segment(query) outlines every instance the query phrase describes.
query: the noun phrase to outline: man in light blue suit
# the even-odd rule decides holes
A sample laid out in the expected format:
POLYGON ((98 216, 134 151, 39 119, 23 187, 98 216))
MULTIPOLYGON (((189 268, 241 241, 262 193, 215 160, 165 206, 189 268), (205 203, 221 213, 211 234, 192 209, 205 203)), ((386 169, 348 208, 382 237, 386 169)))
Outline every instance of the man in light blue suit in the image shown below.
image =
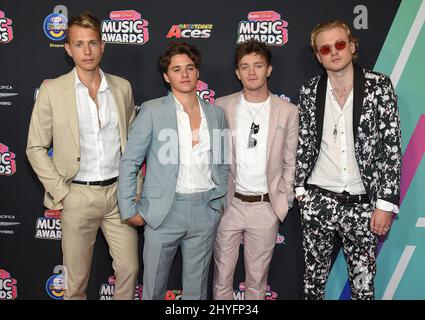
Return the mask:
POLYGON ((208 272, 217 229, 225 203, 228 169, 225 158, 225 150, 227 128, 223 110, 204 101, 197 96, 196 87, 199 76, 200 52, 193 46, 183 43, 172 43, 160 58, 159 62, 165 81, 172 87, 169 96, 145 102, 131 128, 126 148, 121 160, 118 191, 118 199, 121 216, 133 226, 145 226, 144 235, 145 239, 143 257, 144 264, 143 287, 143 300, 164 299, 170 270, 174 257, 179 246, 182 253, 182 265, 183 299, 206 299, 208 272), (135 202, 137 171, 146 159, 146 175, 140 202, 135 202))

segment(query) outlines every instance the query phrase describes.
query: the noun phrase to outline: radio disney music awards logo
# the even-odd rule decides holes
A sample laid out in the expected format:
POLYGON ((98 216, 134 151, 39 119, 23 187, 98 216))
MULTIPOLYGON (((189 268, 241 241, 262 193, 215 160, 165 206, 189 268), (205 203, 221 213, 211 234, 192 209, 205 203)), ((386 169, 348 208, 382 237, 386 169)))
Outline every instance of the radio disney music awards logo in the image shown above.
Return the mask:
POLYGON ((198 80, 196 90, 198 96, 202 99, 212 104, 214 103, 215 99, 214 100, 215 93, 213 90, 208 88, 208 84, 200 80, 198 80))
POLYGON ((10 228, 15 226, 20 225, 20 222, 17 222, 15 216, 12 214, 4 214, 0 213, 0 234, 4 234, 13 235, 15 232, 16 231, 10 228))
MULTIPOLYGON (((234 290, 233 297, 234 300, 245 300, 245 295, 246 287, 244 282, 241 282, 237 290, 234 290)), ((271 289, 270 285, 267 285, 266 288, 265 300, 277 300, 278 294, 271 289)))
MULTIPOLYGON (((54 8, 53 13, 49 14, 45 19, 43 23, 43 29, 46 36, 51 40, 57 42, 61 42, 65 39, 68 21, 68 14, 67 9, 64 5, 59 5, 54 8)), ((65 45, 63 43, 59 44, 51 43, 50 47, 62 48, 65 45)))
POLYGON ((16 169, 15 154, 9 150, 9 147, 1 143, 0 144, 0 175, 9 176, 13 175, 16 171, 16 169))
MULTIPOLYGON (((115 276, 111 275, 110 277, 109 275, 108 282, 106 283, 102 283, 100 287, 99 294, 99 300, 113 300, 115 284, 115 276)), ((139 284, 137 284, 135 288, 135 293, 134 300, 142 300, 142 290, 143 286, 139 284)))
POLYGON ((0 44, 6 44, 12 41, 13 39, 13 34, 12 21, 11 19, 6 17, 5 12, 4 12, 0 10, 0 44))
POLYGON ((179 289, 176 289, 172 290, 167 290, 167 291, 165 295, 165 300, 181 300, 182 298, 182 296, 183 290, 179 289))
POLYGON ((17 280, 13 278, 12 277, 10 273, 5 270, 0 268, 0 300, 13 300, 17 298, 17 280))
POLYGON ((210 38, 213 27, 213 24, 178 24, 172 26, 167 34, 166 38, 192 38, 199 39, 197 38, 205 39, 210 38))
POLYGON ((61 210, 45 210, 43 217, 38 217, 36 221, 36 227, 35 238, 39 239, 56 240, 61 240, 61 219, 60 221, 61 214, 61 210))
POLYGON ((284 245, 285 243, 285 237, 279 233, 278 234, 276 238, 276 244, 279 245, 284 245))
POLYGON ((12 85, 4 84, 0 84, 0 106, 12 106, 12 100, 14 100, 10 97, 14 97, 18 95, 18 94, 16 91, 15 93, 12 85))
POLYGON ((240 21, 238 28, 238 33, 237 44, 245 42, 253 38, 270 46, 282 46, 288 42, 288 22, 280 18, 282 16, 274 11, 255 11, 248 13, 248 21, 240 21))
POLYGON ((141 14, 134 10, 125 10, 121 11, 112 11, 110 14, 110 20, 102 20, 102 38, 106 43, 121 44, 142 45, 149 41, 148 21, 141 18, 141 14))
POLYGON ((46 286, 45 286, 47 294, 53 299, 56 300, 63 300, 65 286, 66 284, 66 277, 65 266, 61 265, 56 265, 53 271, 53 275, 46 280, 46 286))

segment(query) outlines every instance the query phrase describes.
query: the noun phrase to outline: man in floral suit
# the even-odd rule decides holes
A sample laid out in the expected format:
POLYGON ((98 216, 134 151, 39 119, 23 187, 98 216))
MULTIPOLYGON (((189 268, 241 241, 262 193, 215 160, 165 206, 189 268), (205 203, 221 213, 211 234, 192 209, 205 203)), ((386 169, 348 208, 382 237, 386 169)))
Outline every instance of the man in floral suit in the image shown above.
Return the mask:
POLYGON ((334 234, 338 234, 341 239, 348 267, 352 299, 374 299, 374 278, 376 271, 376 251, 378 237, 387 233, 392 221, 392 214, 398 212, 401 168, 401 145, 399 115, 397 107, 397 98, 390 79, 385 75, 364 69, 353 63, 356 57, 358 43, 345 23, 338 20, 321 22, 311 33, 311 46, 317 59, 325 70, 324 74, 313 78, 301 87, 299 101, 300 121, 295 180, 296 197, 300 205, 303 230, 303 247, 305 256, 304 299, 323 299, 330 268, 334 234))

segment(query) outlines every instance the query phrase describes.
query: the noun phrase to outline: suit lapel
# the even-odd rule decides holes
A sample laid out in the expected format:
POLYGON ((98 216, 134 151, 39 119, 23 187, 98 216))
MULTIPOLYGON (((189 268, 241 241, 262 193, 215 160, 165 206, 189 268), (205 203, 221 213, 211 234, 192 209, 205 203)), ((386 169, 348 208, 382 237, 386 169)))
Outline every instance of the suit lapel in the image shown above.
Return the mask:
POLYGON ((228 125, 232 133, 230 142, 231 144, 230 148, 231 146, 232 157, 230 163, 230 167, 235 177, 236 175, 236 165, 235 161, 236 157, 236 129, 237 131, 236 122, 236 113, 240 102, 241 96, 243 93, 243 91, 239 92, 241 93, 235 95, 229 102, 229 107, 227 108, 228 112, 228 117, 229 121, 228 125))
MULTIPOLYGON (((242 96, 243 92, 240 92, 240 93, 231 98, 230 102, 229 100, 228 115, 228 120, 229 118, 228 124, 229 128, 233 131, 236 130, 236 110, 240 102, 241 94, 242 96)), ((233 139, 233 145, 235 145, 235 136, 233 139)))
POLYGON ((220 144, 218 140, 216 144, 214 140, 215 138, 214 133, 214 129, 218 129, 218 124, 217 119, 214 112, 214 109, 210 108, 207 108, 206 104, 204 100, 198 98, 206 119, 207 123, 210 140, 210 144, 212 152, 210 152, 210 163, 213 164, 214 162, 213 160, 214 146, 220 146, 220 144))
POLYGON ((162 120, 164 121, 164 128, 169 129, 176 133, 177 135, 177 144, 171 143, 171 147, 172 151, 176 157, 176 159, 179 159, 179 146, 178 135, 177 114, 176 107, 174 99, 174 97, 170 91, 169 94, 164 98, 163 103, 164 112, 163 113, 164 115, 162 120))
POLYGON ((210 145, 211 151, 209 156, 210 160, 210 165, 212 178, 215 183, 220 184, 220 175, 216 164, 221 162, 222 154, 221 143, 221 135, 219 134, 214 135, 214 130, 219 129, 218 122, 215 112, 216 112, 215 107, 208 107, 205 101, 198 98, 203 111, 207 122, 210 139, 210 145), (216 142, 215 139, 220 139, 216 142))
POLYGON ((317 129, 316 146, 317 150, 320 150, 320 144, 322 139, 323 127, 324 115, 326 99, 327 76, 325 73, 324 75, 322 75, 317 86, 316 97, 316 111, 317 129))
POLYGON ((75 78, 74 74, 75 70, 74 69, 66 75, 64 82, 64 92, 65 110, 70 127, 74 140, 75 145, 79 154, 80 150, 80 140, 78 119, 77 110, 77 106, 75 90, 75 78))
POLYGON ((127 124, 125 114, 125 104, 124 99, 122 93, 120 89, 107 74, 105 74, 106 80, 111 90, 115 105, 118 117, 118 123, 119 127, 120 135, 121 150, 124 151, 125 145, 127 138, 127 124))
POLYGON ((362 68, 354 64, 354 79, 353 102, 353 133, 354 139, 356 142, 362 108, 363 108, 363 102, 365 94, 365 77, 362 68))
POLYGON ((273 140, 275 132, 277 127, 279 116, 279 109, 277 106, 276 100, 274 99, 279 99, 271 93, 269 93, 270 95, 270 100, 269 121, 268 135, 267 142, 267 158, 266 163, 268 163, 269 158, 271 150, 273 140))

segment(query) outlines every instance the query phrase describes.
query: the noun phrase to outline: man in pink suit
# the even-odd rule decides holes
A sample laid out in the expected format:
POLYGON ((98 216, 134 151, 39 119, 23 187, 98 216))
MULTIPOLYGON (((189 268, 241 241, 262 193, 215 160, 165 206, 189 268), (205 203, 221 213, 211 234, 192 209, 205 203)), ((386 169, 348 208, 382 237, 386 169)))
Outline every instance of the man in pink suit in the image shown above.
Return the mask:
POLYGON ((272 71, 271 53, 265 44, 253 40, 237 45, 235 56, 236 74, 243 87, 242 91, 217 99, 216 104, 223 107, 226 119, 232 132, 229 148, 229 157, 230 171, 228 182, 227 207, 220 223, 214 249, 214 266, 213 299, 233 300, 233 276, 238 258, 240 242, 243 237, 244 248, 246 300, 261 300, 265 298, 268 272, 273 253, 279 225, 285 218, 294 198, 293 183, 294 178, 298 132, 298 112, 296 106, 277 97, 269 91, 267 80, 272 71))

